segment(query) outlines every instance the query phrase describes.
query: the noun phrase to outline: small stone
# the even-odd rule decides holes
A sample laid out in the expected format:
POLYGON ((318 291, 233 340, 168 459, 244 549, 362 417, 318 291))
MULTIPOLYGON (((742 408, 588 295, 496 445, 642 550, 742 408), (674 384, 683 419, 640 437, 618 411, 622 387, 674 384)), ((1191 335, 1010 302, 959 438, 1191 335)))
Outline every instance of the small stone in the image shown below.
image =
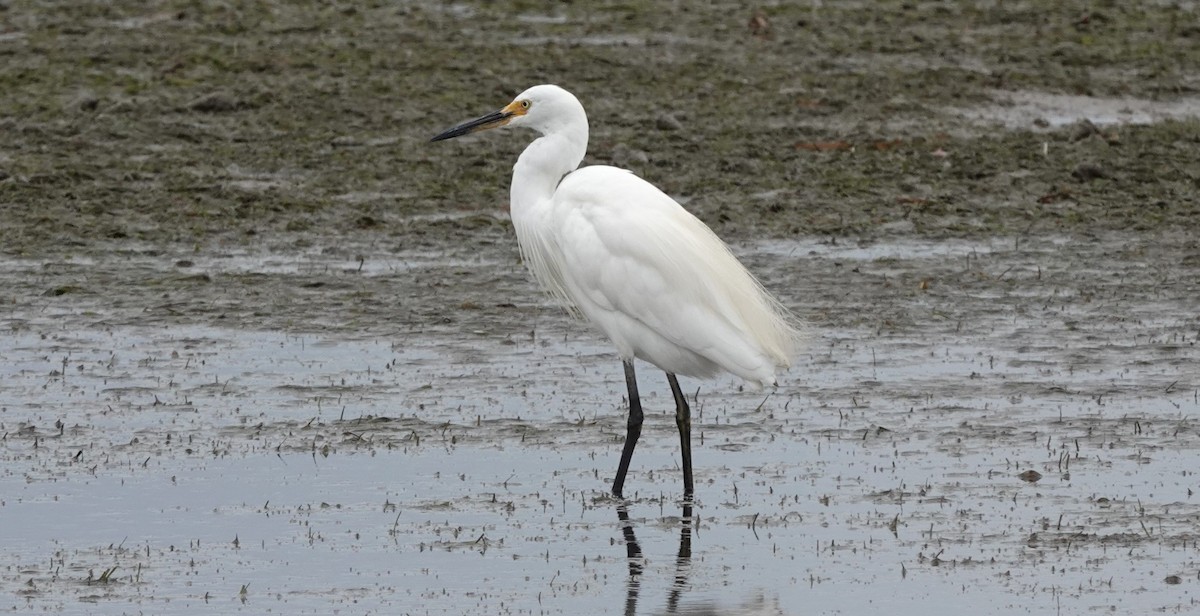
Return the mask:
POLYGON ((1099 130, 1091 120, 1085 118, 1077 122, 1070 138, 1070 141, 1074 142, 1082 140, 1095 134, 1099 134, 1099 130))
POLYGON ((227 112, 236 110, 241 106, 240 103, 228 95, 220 92, 215 92, 203 96, 189 103, 188 108, 194 111, 212 113, 227 112))
POLYGON ((620 167, 624 167, 632 165, 644 165, 649 163, 649 157, 647 153, 641 150, 632 148, 623 143, 620 143, 613 147, 612 156, 612 160, 615 165, 620 167))
POLYGON ((72 106, 77 109, 83 111, 93 111, 97 109, 99 104, 99 99, 94 93, 88 92, 84 92, 77 97, 72 103, 72 106))
POLYGON ((1085 182, 1097 179, 1109 178, 1110 174, 1105 169, 1098 165, 1093 163, 1080 163, 1072 172, 1072 176, 1081 182, 1085 182))
POLYGON ((661 130, 669 130, 671 131, 683 129, 683 124, 675 117, 671 113, 666 113, 659 116, 656 121, 656 127, 661 130))
POLYGON ((1022 480, 1031 483, 1037 482, 1044 476, 1040 473, 1033 469, 1022 472, 1017 476, 1022 480))
POLYGON ((137 110, 137 101, 134 99, 128 98, 126 99, 119 99, 110 102, 106 109, 106 113, 129 113, 137 110))
POLYGON ((1182 583, 1182 579, 1181 576, 1175 575, 1169 575, 1164 579, 1165 583, 1172 585, 1176 585, 1182 583))
POLYGON ((771 26, 765 14, 762 10, 756 10, 748 22, 748 27, 752 35, 756 37, 763 38, 771 37, 771 26))

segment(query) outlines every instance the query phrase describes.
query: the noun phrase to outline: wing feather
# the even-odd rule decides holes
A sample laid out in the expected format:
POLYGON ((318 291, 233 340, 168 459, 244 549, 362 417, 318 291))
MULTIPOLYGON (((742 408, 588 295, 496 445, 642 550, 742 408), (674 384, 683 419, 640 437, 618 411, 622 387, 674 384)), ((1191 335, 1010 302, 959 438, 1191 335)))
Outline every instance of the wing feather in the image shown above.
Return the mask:
MULTIPOLYGON (((547 274, 537 276, 552 293, 568 299, 577 309, 605 328, 604 316, 620 315, 634 320, 677 345, 705 357, 734 373, 758 372, 751 366, 755 352, 774 367, 786 367, 796 350, 800 330, 797 320, 763 288, 757 279, 736 259, 725 244, 703 223, 660 190, 629 172, 606 166, 589 166, 571 173, 561 182, 551 204, 552 233, 544 233, 536 257, 547 274)), ((610 323, 607 333, 618 343, 616 327, 610 323)))

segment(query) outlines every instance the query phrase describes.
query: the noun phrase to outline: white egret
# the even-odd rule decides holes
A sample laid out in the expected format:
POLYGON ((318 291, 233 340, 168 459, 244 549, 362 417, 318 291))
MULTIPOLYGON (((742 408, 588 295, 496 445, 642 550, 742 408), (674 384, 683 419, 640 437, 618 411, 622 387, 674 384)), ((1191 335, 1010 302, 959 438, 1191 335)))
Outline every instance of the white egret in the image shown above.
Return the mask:
POLYGON ((589 128, 585 110, 575 96, 554 84, 528 88, 502 109, 443 131, 431 140, 439 141, 502 126, 528 127, 540 134, 520 156, 512 171, 511 216, 524 262, 541 285, 576 315, 588 318, 612 341, 622 361, 629 394, 627 433, 612 493, 619 498, 643 421, 633 362, 637 357, 665 371, 676 405, 676 422, 680 433, 685 499, 694 495, 690 439, 690 409, 675 375, 707 378, 725 370, 757 386, 776 385, 776 371, 789 365, 800 341, 798 322, 754 277, 705 224, 656 187, 626 170, 598 165, 576 169, 586 154, 589 128))

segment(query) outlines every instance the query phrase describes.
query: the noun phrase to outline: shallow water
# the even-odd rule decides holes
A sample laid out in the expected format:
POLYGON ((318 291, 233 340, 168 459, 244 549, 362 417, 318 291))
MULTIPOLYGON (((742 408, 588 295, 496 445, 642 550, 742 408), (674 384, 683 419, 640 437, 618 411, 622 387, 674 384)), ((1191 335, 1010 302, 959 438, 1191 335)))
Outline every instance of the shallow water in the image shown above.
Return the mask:
POLYGON ((1168 101, 1153 100, 1131 97, 1114 98, 1024 91, 997 91, 991 93, 997 104, 957 110, 963 117, 975 122, 1000 125, 1007 129, 1026 130, 1050 130, 1086 120, 1098 126, 1125 124, 1149 124, 1170 119, 1200 118, 1200 99, 1194 97, 1168 101))
POLYGON ((271 310, 198 324, 186 304, 175 312, 140 309, 139 288, 177 267, 172 254, 7 261, 0 268, 12 289, 84 287, 61 295, 23 293, 2 315, 0 540, 6 547, 3 607, 74 613, 191 613, 204 609, 250 613, 532 613, 857 614, 886 605, 897 614, 973 610, 981 613, 1190 610, 1200 570, 1195 544, 1198 385, 1195 249, 1186 238, 1113 236, 1083 242, 1054 236, 983 241, 773 242, 739 246, 737 252, 813 326, 810 348, 774 392, 741 392, 731 379, 683 385, 700 393, 694 406, 697 489, 694 526, 684 526, 670 394, 652 366, 639 367, 648 423, 628 480, 628 524, 608 492, 625 426, 620 367, 603 342, 540 299, 502 242, 444 258, 351 246, 281 254, 194 253, 188 271, 215 281, 186 289, 202 303, 232 292, 241 276, 277 292, 271 310), (368 285, 386 294, 416 277, 470 279, 409 303, 404 329, 312 325, 359 317, 348 301, 368 285), (354 253, 372 254, 358 272, 354 253))

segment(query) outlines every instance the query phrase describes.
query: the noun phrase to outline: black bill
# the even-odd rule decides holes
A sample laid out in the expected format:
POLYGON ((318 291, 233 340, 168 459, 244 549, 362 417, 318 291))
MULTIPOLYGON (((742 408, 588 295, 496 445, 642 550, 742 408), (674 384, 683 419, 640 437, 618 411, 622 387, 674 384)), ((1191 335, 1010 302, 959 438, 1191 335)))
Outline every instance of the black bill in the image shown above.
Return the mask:
POLYGON ((502 110, 488 114, 476 119, 468 121, 453 127, 435 136, 430 140, 433 142, 450 139, 479 131, 502 126, 508 122, 513 116, 513 113, 502 110))

